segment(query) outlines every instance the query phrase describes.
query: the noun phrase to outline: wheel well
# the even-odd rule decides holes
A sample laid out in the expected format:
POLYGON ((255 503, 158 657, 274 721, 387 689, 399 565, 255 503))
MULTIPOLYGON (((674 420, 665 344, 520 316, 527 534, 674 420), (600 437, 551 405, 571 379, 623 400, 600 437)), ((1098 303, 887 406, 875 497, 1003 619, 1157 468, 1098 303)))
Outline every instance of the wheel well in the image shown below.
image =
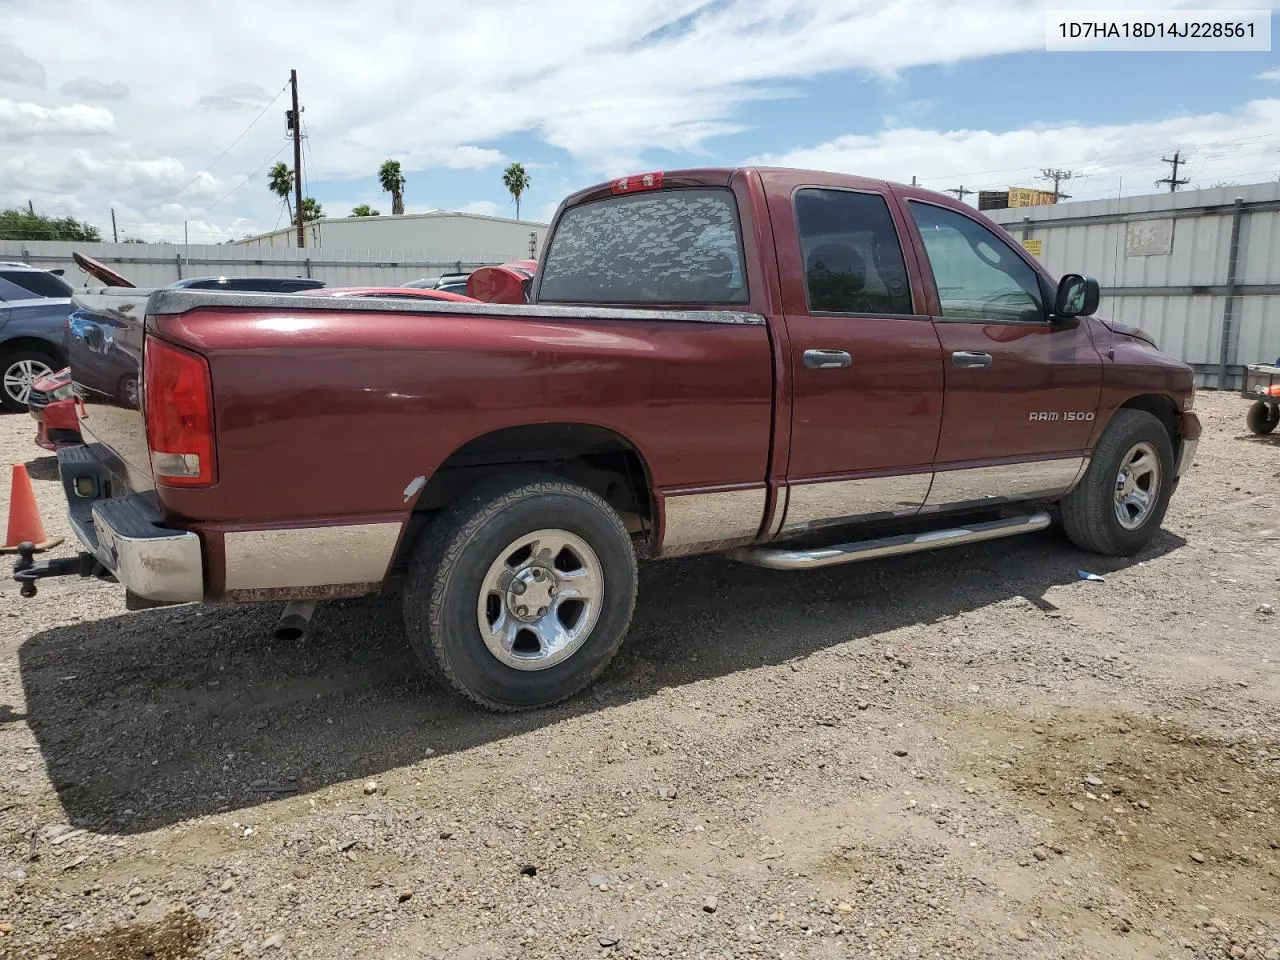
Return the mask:
POLYGON ((60 365, 65 365, 65 358, 60 347, 51 342, 37 337, 19 336, 0 342, 0 354, 21 350, 32 350, 54 358, 60 365))
POLYGON ((1171 444, 1176 456, 1181 440, 1181 420, 1177 406, 1173 400, 1166 396, 1157 394, 1133 397, 1121 405, 1121 409, 1135 409, 1150 413, 1161 421, 1169 435, 1171 444))
POLYGON ((398 563, 407 563, 413 544, 432 516, 480 483, 498 474, 525 471, 550 473, 594 491, 619 512, 631 533, 647 538, 652 532, 655 512, 651 475, 642 455, 624 438, 607 428, 571 423, 567 424, 535 424, 502 429, 475 438, 451 454, 432 475, 415 503, 408 533, 403 539, 398 563))

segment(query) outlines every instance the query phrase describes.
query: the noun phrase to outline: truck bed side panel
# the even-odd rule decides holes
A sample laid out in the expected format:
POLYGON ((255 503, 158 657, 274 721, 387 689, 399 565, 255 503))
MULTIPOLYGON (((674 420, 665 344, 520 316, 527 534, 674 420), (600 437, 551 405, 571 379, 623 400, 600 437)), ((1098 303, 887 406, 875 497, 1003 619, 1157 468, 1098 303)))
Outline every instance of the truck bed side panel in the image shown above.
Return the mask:
POLYGON ((763 325, 641 320, 565 322, 536 318, 309 310, 289 313, 201 308, 188 313, 151 318, 161 336, 196 348, 211 360, 220 483, 209 490, 163 490, 166 511, 203 522, 272 523, 309 519, 331 521, 350 516, 402 518, 411 510, 404 491, 419 476, 429 477, 459 446, 492 431, 523 424, 576 422, 608 427, 630 441, 645 458, 658 491, 761 484, 767 468, 773 382, 767 330, 763 325))

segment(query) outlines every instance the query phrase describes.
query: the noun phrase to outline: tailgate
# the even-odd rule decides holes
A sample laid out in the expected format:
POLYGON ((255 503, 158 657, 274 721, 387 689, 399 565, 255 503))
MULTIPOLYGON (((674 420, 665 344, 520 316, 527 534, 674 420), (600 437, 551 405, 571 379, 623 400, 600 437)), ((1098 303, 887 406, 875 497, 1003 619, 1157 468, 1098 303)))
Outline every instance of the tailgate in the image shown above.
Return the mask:
POLYGON ((134 491, 152 488, 151 468, 139 398, 142 370, 145 308, 150 289, 108 287, 77 292, 73 300, 68 333, 68 357, 79 403, 81 428, 86 443, 96 446, 95 452, 109 460, 119 460, 118 467, 134 491))

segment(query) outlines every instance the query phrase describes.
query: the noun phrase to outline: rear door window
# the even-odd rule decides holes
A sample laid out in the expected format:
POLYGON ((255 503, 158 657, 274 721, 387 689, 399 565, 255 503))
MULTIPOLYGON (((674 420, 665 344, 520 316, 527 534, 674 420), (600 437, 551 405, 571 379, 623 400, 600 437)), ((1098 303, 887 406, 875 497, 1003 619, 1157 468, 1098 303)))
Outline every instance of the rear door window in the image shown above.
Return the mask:
POLYGON ((737 208, 732 191, 722 188, 684 188, 663 191, 616 196, 575 206, 563 215, 541 266, 542 279, 538 297, 539 302, 669 304, 741 304, 749 300, 737 208))
POLYGON ((886 201, 881 195, 843 190, 808 188, 797 191, 795 201, 797 223, 802 249, 810 313, 909 315, 913 313, 911 290, 900 242, 886 201))

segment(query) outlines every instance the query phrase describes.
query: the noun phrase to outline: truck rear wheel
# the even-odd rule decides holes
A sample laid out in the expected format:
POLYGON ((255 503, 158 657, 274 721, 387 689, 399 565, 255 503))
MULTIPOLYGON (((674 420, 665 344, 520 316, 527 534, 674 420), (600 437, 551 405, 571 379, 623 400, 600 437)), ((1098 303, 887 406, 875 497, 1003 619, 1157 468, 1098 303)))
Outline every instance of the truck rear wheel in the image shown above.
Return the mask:
POLYGON ((1264 401, 1256 401, 1249 408, 1246 419, 1249 430, 1256 435, 1266 435, 1272 433, 1280 422, 1280 405, 1271 405, 1264 401))
POLYGON ((411 645, 427 669, 479 705, 500 713, 548 707, 587 688, 609 664, 626 634, 634 607, 637 579, 634 549, 624 523, 602 498, 580 486, 553 478, 525 476, 488 484, 442 512, 428 528, 412 559, 403 597, 405 623, 411 645))
POLYGON ((1173 488, 1174 460, 1170 436, 1161 421, 1146 411, 1122 409, 1117 412, 1099 440, 1083 478, 1060 504, 1062 524, 1069 539, 1078 547, 1095 553, 1117 556, 1134 555, 1146 546, 1161 526, 1173 488))

